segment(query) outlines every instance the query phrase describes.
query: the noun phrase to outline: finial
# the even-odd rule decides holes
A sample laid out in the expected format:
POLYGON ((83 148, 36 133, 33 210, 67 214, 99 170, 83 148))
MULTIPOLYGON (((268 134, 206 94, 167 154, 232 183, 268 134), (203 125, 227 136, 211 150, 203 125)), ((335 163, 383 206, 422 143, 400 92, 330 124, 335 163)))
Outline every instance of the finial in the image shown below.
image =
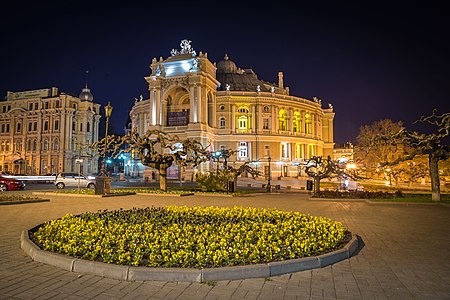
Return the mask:
POLYGON ((85 88, 88 88, 88 75, 89 71, 87 69, 86 72, 86 79, 85 88))

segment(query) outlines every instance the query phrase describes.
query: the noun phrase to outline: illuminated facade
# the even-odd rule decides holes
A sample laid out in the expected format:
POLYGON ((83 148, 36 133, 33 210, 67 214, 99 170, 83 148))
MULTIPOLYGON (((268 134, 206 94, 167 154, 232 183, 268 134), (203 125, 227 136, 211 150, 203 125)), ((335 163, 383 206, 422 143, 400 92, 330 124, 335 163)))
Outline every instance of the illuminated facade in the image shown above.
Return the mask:
POLYGON ((98 169, 98 162, 87 154, 86 145, 98 140, 100 114, 100 104, 93 103, 93 97, 87 85, 78 97, 59 92, 57 88, 53 88, 18 92, 8 92, 5 100, 0 102, 0 167, 2 172, 31 175, 43 175, 48 173, 67 172, 80 172, 84 174, 96 173, 98 169))
MULTIPOLYGON (((139 134, 149 130, 158 129, 171 134, 176 134, 181 138, 191 138, 211 146, 211 150, 232 149, 238 151, 230 161, 236 165, 246 161, 254 161, 257 167, 267 169, 268 157, 272 157, 272 176, 292 177, 298 176, 299 169, 297 165, 305 159, 315 155, 333 155, 333 125, 334 113, 331 104, 326 108, 322 107, 321 100, 315 98, 311 100, 289 95, 289 89, 283 85, 283 74, 279 71, 277 84, 261 81, 251 69, 240 69, 226 54, 224 59, 216 64, 209 60, 206 53, 201 52, 197 55, 190 45, 190 41, 182 41, 181 51, 173 50, 169 59, 153 59, 150 66, 151 75, 145 78, 149 87, 149 98, 137 101, 130 112, 133 128, 137 127, 139 134)), ((205 165, 204 170, 212 167, 205 165)))

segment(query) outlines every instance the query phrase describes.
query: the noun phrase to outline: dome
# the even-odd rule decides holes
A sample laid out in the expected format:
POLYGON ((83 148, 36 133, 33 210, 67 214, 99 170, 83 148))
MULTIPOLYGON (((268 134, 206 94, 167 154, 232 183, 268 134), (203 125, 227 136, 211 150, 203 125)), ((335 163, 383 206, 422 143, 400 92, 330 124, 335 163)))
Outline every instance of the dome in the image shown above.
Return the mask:
POLYGON ((93 96, 86 84, 86 87, 82 89, 82 91, 79 96, 80 100, 85 101, 93 101, 93 96))
POLYGON ((235 63, 229 59, 228 55, 226 53, 222 61, 218 62, 216 66, 217 68, 217 73, 237 73, 237 67, 235 63))

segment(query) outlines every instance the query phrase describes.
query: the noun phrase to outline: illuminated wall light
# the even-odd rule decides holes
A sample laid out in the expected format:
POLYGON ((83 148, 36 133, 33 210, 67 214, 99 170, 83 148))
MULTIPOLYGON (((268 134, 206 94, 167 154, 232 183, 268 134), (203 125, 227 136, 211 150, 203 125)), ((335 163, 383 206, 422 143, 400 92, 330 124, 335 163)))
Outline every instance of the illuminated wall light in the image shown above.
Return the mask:
POLYGON ((181 65, 181 66, 185 72, 188 72, 191 68, 191 64, 189 62, 185 61, 186 62, 182 62, 181 65))

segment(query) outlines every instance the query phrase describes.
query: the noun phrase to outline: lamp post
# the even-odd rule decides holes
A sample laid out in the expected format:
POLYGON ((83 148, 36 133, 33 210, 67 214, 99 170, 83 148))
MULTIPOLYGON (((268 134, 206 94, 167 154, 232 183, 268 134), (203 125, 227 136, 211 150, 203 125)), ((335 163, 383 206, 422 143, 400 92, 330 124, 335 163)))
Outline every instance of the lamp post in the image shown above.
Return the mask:
POLYGON ((104 151, 103 162, 102 175, 106 175, 106 155, 108 143, 108 133, 109 119, 112 113, 113 108, 110 104, 110 102, 108 102, 108 104, 104 107, 105 111, 106 124, 105 131, 105 146, 104 151))
POLYGON ((268 160, 268 178, 267 191, 270 192, 271 188, 271 183, 270 185, 271 179, 271 158, 269 155, 268 160))

